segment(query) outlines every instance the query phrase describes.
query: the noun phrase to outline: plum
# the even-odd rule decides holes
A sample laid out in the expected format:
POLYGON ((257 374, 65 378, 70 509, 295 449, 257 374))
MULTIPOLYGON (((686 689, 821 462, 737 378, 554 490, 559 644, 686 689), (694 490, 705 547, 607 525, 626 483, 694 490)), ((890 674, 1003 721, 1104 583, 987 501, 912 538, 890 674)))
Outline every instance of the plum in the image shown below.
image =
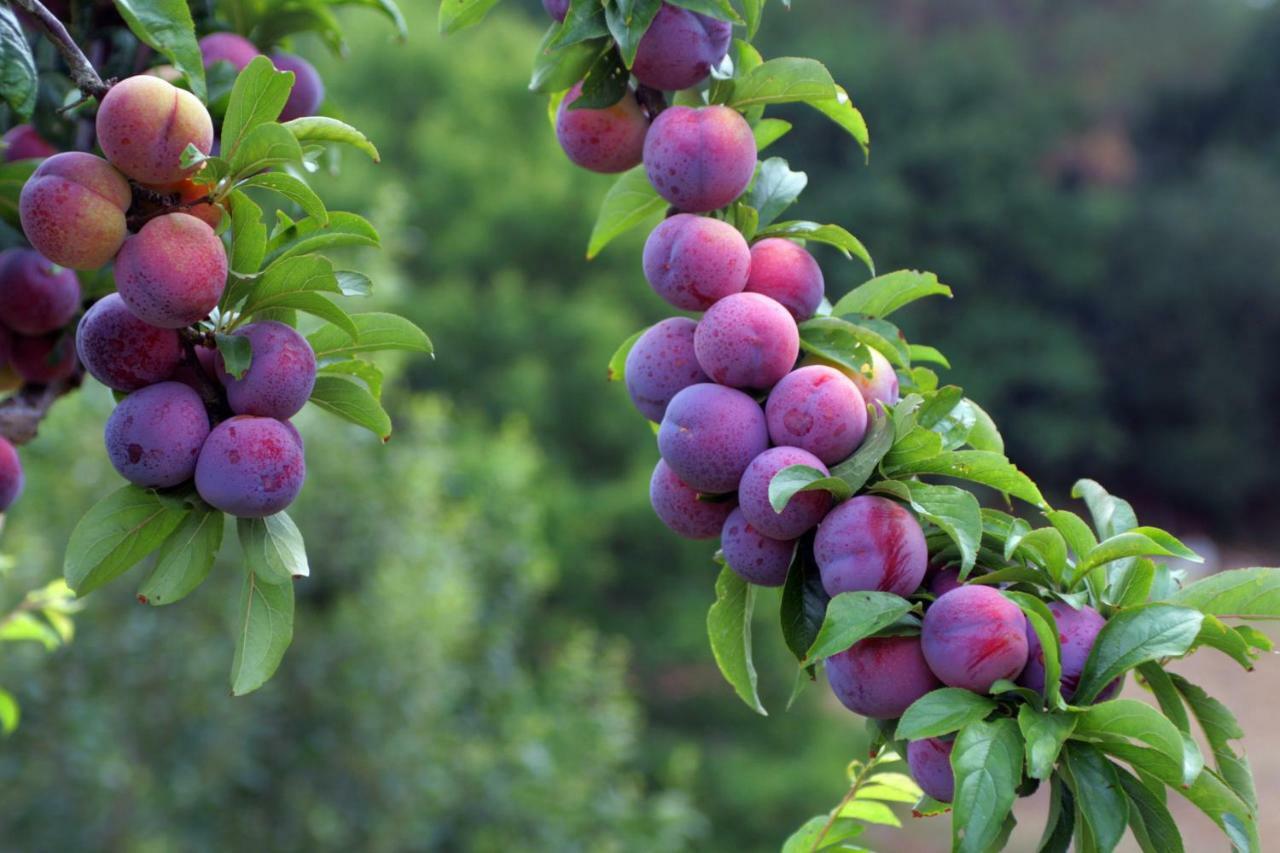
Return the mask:
POLYGON ((50 334, 35 336, 13 335, 9 345, 10 365, 23 381, 34 384, 50 384, 67 379, 76 372, 77 362, 73 337, 59 332, 50 334))
POLYGON ((907 760, 913 777, 923 792, 940 803, 951 803, 954 796, 954 775, 950 760, 954 744, 954 737, 934 737, 909 742, 907 746, 907 760))
POLYGON ((825 491, 802 491, 794 495, 781 513, 776 513, 769 501, 769 484, 779 471, 794 465, 804 465, 828 473, 826 466, 813 454, 795 447, 774 447, 757 456, 746 468, 739 485, 739 502, 745 519, 762 535, 782 541, 795 539, 814 527, 827 513, 831 504, 831 494, 825 491))
POLYGON ((105 432, 106 449, 111 462, 121 476, 136 485, 146 488, 172 487, 189 480, 195 471, 202 447, 210 433, 209 418, 201 399, 194 391, 182 383, 169 381, 148 386, 132 393, 121 401, 107 421, 105 432))
POLYGON ((742 234, 727 222, 691 214, 677 214, 661 222, 647 238, 643 254, 643 267, 646 278, 657 294, 677 308, 690 311, 705 311, 721 298, 741 292, 747 284, 751 252, 742 234))
POLYGON ((867 427, 867 406, 856 386, 847 376, 832 368, 814 365, 802 367, 786 375, 772 390, 766 404, 766 417, 772 441, 776 444, 799 447, 812 453, 829 466, 849 457, 863 441, 867 427))
POLYGON ((642 84, 658 90, 671 91, 689 88, 701 82, 726 56, 732 40, 732 24, 664 2, 637 46, 631 71, 642 84))
POLYGON ((232 335, 247 337, 251 343, 252 354, 250 368, 238 380, 227 373, 221 353, 216 356, 215 362, 218 378, 226 389, 229 406, 235 413, 285 419, 293 416, 305 405, 314 387, 317 368, 315 354, 306 339, 289 325, 275 321, 261 321, 249 324, 235 331, 232 335))
POLYGON ((195 472, 195 485, 202 499, 211 506, 235 516, 251 518, 265 517, 282 511, 293 502, 303 486, 306 470, 302 447, 290 427, 273 418, 241 415, 226 420, 212 430, 200 453, 195 472))
POLYGON ((650 182, 660 195, 679 210, 692 213, 704 213, 726 206, 740 196, 750 183, 755 170, 757 149, 750 125, 741 114, 723 104, 704 107, 673 106, 663 111, 655 118, 645 139, 643 161, 650 182))
MULTIPOLYGON (((1064 699, 1071 702, 1096 637, 1106 622, 1100 613, 1086 605, 1077 610, 1064 602, 1054 601, 1047 604, 1055 619, 1059 635, 1061 654, 1061 692, 1064 699)), ((1037 692, 1043 692, 1045 688, 1044 652, 1038 636, 1028 623, 1026 629, 1028 648, 1028 661, 1017 682, 1037 692)), ((1118 678, 1101 690, 1095 701, 1105 701, 1116 696, 1124 679, 1118 678)))
POLYGON ((636 342, 627 356, 625 364, 625 382, 632 401, 642 415, 654 422, 661 422, 671 398, 681 390, 694 384, 708 383, 709 379, 698 364, 693 345, 696 322, 686 317, 672 317, 658 323, 646 330, 636 342))
POLYGON ((295 79, 288 98, 278 120, 284 122, 299 118, 315 115, 324 101, 325 91, 323 80, 313 65, 302 57, 284 52, 272 53, 271 59, 277 70, 295 73, 295 79))
POLYGON ((47 259, 61 266, 82 270, 98 269, 111 261, 121 247, 127 234, 126 215, 132 201, 132 192, 127 180, 104 159, 82 152, 67 152, 52 156, 42 162, 23 187, 19 203, 22 228, 32 246, 47 259))
POLYGON ((25 482, 24 472, 17 451, 9 441, 0 436, 0 512, 6 511, 17 499, 21 495, 25 482))
POLYGON ((0 253, 0 322, 12 331, 27 335, 45 334, 62 328, 75 316, 80 304, 81 290, 77 276, 72 270, 57 266, 35 251, 27 249, 11 249, 0 253))
POLYGON ((566 16, 570 4, 570 0, 542 0, 542 4, 545 11, 552 19, 559 22, 563 22, 566 16))
POLYGON ((725 500, 707 501, 699 499, 698 492, 679 479, 667 463, 660 459, 654 469, 650 483, 650 501, 654 512, 665 525, 679 536, 695 540, 712 538, 719 534, 727 518, 734 507, 734 502, 725 500))
POLYGON ((640 164, 643 156, 644 140, 649 127, 649 121, 632 91, 628 89, 614 105, 597 109, 587 108, 570 109, 571 105, 580 98, 583 84, 579 82, 566 94, 557 111, 555 125, 557 140, 571 162, 583 168, 600 173, 617 173, 626 171, 640 164))
POLYGON ((963 585, 940 596, 925 612, 922 629, 922 643, 925 657, 934 673, 947 685, 985 694, 997 680, 1017 678, 1029 660, 1026 620, 1018 606, 991 587, 979 585, 963 585))
POLYGON ((130 178, 145 184, 160 184, 178 181, 193 171, 180 165, 183 152, 190 146, 207 155, 213 147, 213 123, 208 111, 196 96, 155 76, 139 75, 116 82, 103 98, 99 107, 95 124, 99 144, 110 163, 130 178))
POLYGON ((240 35, 229 32, 218 32, 207 35, 198 41, 204 65, 206 69, 218 62, 227 62, 238 72, 242 71, 260 52, 252 42, 240 35))
POLYGON ((112 293, 96 302, 80 321, 76 335, 76 349, 88 372, 105 385, 116 390, 128 392, 168 379, 178 367, 183 355, 178 333, 171 329, 163 329, 144 323, 131 313, 118 293, 112 293))
POLYGON ((961 586, 963 582, 959 578, 959 568, 951 565, 938 570, 933 576, 927 579, 927 585, 930 592, 937 597, 961 586))
POLYGON ((4 162, 11 162, 28 159, 47 158, 57 153, 57 149, 41 137, 37 130, 31 124, 21 124, 12 128, 4 134, 0 141, 4 143, 4 162))
POLYGON ((768 296, 783 304, 798 323, 811 318, 818 309, 825 292, 824 278, 820 267, 810 253, 792 241, 780 238, 766 238, 752 245, 750 274, 745 290, 768 296))
POLYGON ((753 584, 774 587, 783 585, 785 581, 796 550, 796 541, 783 541, 764 536, 747 521, 739 507, 726 518, 721 531, 721 551, 726 564, 741 577, 753 584))
POLYGON ((903 596, 911 595, 919 586, 926 572, 928 558, 926 541, 919 523, 909 510, 889 499, 871 495, 861 495, 838 505, 820 524, 815 540, 814 552, 824 588, 832 596, 842 592, 869 590, 887 591, 903 596))
POLYGON ((223 244, 209 225, 197 218, 183 213, 172 213, 149 220, 136 235, 126 240, 118 255, 115 267, 116 288, 131 311, 144 322, 163 328, 178 328, 192 324, 206 317, 217 304, 226 284, 228 262, 223 244))
POLYGON ((740 391, 711 383, 699 383, 681 390, 670 401, 658 432, 658 442, 661 454, 679 478, 698 491, 709 494, 734 492, 748 464, 768 448, 768 435, 763 412, 755 400, 740 391))
POLYGON ((704 371, 718 383, 738 388, 768 389, 784 377, 794 367, 799 351, 799 332, 794 320, 780 304, 769 298, 755 293, 736 293, 719 300, 705 313, 695 332, 694 345, 698 361, 704 371))
POLYGON ((927 665, 921 650, 920 637, 903 637, 874 637, 863 639, 844 651, 826 659, 826 670, 829 683, 834 694, 850 710, 862 716, 877 719, 893 719, 899 717, 919 698, 942 685, 927 665))

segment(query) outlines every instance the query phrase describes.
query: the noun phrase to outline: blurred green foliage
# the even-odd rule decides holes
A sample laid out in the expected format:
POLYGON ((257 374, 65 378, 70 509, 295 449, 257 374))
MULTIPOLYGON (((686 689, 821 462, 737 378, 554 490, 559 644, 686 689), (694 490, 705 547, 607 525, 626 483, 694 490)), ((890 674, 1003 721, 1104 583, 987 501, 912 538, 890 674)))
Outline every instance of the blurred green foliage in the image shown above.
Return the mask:
MULTIPOLYGON (((415 363, 387 393, 399 431, 387 447, 316 412, 302 422, 312 475, 294 516, 307 533, 313 576, 299 585, 298 635, 278 677, 256 696, 232 702, 223 681, 238 584, 231 546, 207 587, 174 608, 141 608, 123 585, 91 595, 72 646, 51 657, 7 655, 0 677, 24 705, 23 727, 0 745, 0 779, 7 779, 0 834, 25 849, 212 850, 247 844, 266 849, 770 850, 819 804, 839 798, 841 769, 864 745, 863 729, 818 686, 783 713, 794 667, 773 630, 759 630, 765 720, 744 709, 714 671, 703 630, 715 572, 707 545, 676 542, 649 513, 645 486, 656 455, 651 432, 603 371, 616 344, 665 312, 638 269, 643 234, 631 234, 587 265, 585 240, 607 180, 569 167, 551 136, 544 104, 524 90, 543 14, 531 3, 445 41, 434 35, 434 9, 408 9, 413 39, 396 45, 378 23, 352 16, 351 60, 321 62, 335 102, 380 145, 382 165, 346 160, 341 176, 322 187, 331 206, 376 217, 388 249, 362 258, 383 304, 404 313, 431 333, 439 358, 415 363)), ((903 316, 913 339, 942 347, 962 383, 999 421, 1014 458, 1046 486, 1090 475, 1137 499, 1144 516, 1225 536, 1274 511, 1275 466, 1239 450, 1280 440, 1280 387, 1268 367, 1276 355, 1280 134, 1271 104, 1280 67, 1280 14, 1233 2, 1026 3, 973 0, 948 4, 806 0, 789 14, 773 3, 762 36, 766 55, 801 53, 825 60, 865 113, 874 139, 871 167, 836 129, 799 111, 777 152, 811 175, 800 217, 845 224, 869 245, 881 269, 931 268, 956 289, 956 300, 903 316)), ((71 522, 116 484, 99 446, 109 400, 97 389, 57 407, 40 440, 24 451, 31 490, 10 517, 2 547, 18 559, 0 604, 56 573, 71 522)), ((835 297, 865 277, 857 265, 821 255, 835 297)))

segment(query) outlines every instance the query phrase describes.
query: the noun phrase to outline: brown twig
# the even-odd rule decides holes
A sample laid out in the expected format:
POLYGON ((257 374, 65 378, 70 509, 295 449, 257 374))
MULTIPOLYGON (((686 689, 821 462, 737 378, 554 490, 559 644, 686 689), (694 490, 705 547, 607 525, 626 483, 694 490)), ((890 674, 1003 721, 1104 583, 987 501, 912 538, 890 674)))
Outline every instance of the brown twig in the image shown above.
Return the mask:
POLYGON ((16 4, 30 14, 60 52, 68 66, 72 80, 84 95, 101 99, 110 88, 110 81, 103 81, 90 61, 72 38, 62 23, 38 0, 13 0, 16 4))
POLYGON ((45 385, 24 385, 7 398, 0 402, 0 435, 15 445, 25 444, 36 437, 40 424, 56 400, 79 387, 84 376, 78 369, 72 376, 67 379, 45 385))

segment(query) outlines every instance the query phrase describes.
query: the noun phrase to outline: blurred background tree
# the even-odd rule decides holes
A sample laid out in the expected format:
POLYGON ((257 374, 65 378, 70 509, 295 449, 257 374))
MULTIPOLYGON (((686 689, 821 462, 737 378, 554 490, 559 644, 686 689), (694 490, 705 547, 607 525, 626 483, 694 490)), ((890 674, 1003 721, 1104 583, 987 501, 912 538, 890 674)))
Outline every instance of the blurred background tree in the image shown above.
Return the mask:
MULTIPOLYGON (((220 850, 247 843, 265 849, 771 850, 800 821, 840 794, 840 768, 862 748, 862 725, 815 689, 782 714, 793 667, 770 631, 757 655, 769 720, 751 716, 722 684, 707 653, 703 622, 715 572, 706 546, 676 542, 649 513, 645 486, 656 455, 649 429, 605 376, 607 358, 626 335, 666 314, 638 269, 642 234, 632 234, 589 265, 582 258, 596 203, 609 182, 568 167, 548 128, 545 105, 525 91, 527 68, 546 18, 532 1, 449 41, 434 36, 434 8, 406 8, 414 35, 408 45, 389 45, 382 26, 353 15, 351 60, 320 63, 336 103, 381 146, 380 167, 349 160, 330 200, 335 208, 377 212, 388 249, 371 257, 379 300, 431 331, 439 357, 399 375, 397 433, 388 451, 319 413, 303 428, 317 488, 305 491, 295 516, 308 534, 314 576, 299 585, 300 632, 279 676, 258 695, 232 702, 223 686, 236 579, 227 565, 190 601, 146 614, 118 588, 91 596, 74 644, 50 659, 7 650, 0 676, 25 707, 22 728, 0 744, 0 837, 25 850, 220 850)), ((772 6, 761 45, 768 56, 800 52, 825 60, 868 117, 874 145, 870 168, 842 135, 801 112, 777 151, 811 176, 801 217, 846 223, 869 245, 882 271, 907 266, 937 271, 958 296, 904 317, 913 339, 942 347, 962 383, 1000 422, 1013 457, 1056 496, 1083 475, 1135 500, 1143 517, 1236 549, 1276 551, 1273 447, 1280 443, 1280 379, 1272 372, 1280 327, 1280 111, 1280 9, 1236 0, 864 2, 805 0, 789 13, 772 6)), ((95 432, 110 404, 100 387, 57 409, 40 440, 25 450, 30 492, 10 516, 3 545, 18 565, 0 585, 0 607, 59 571, 62 544, 75 517, 114 485, 95 432)), ((859 266, 821 255, 833 296, 861 282, 859 266)))

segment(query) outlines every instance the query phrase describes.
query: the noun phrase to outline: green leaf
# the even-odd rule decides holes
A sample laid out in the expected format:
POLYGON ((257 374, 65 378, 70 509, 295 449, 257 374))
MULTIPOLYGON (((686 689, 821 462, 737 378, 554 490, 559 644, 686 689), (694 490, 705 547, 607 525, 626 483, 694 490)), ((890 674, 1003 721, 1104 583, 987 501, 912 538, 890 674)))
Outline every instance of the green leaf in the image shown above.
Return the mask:
POLYGON ((317 376, 310 401, 319 407, 372 432, 385 442, 389 440, 392 432, 392 424, 389 416, 378 401, 365 387, 351 380, 338 376, 322 374, 317 376))
POLYGON ((20 719, 20 708, 15 698, 7 691, 0 689, 0 731, 5 735, 11 734, 18 726, 20 719))
POLYGON ((611 382, 616 381, 625 381, 625 367, 626 359, 636 343, 648 328, 636 332, 627 338, 618 348, 610 358, 607 368, 607 380, 611 382))
MULTIPOLYGON (((967 437, 968 444, 975 449, 1000 454, 1004 454, 1004 441, 994 421, 988 413, 972 400, 965 400, 975 415, 974 424, 967 437)), ((914 354, 911 359, 917 360, 914 354)))
POLYGON ((30 159, 0 164, 0 219, 17 229, 21 228, 19 209, 19 200, 22 188, 38 166, 40 161, 30 159))
POLYGON ((1171 603, 1195 608, 1204 613, 1220 617, 1256 620, 1280 619, 1280 568, 1255 567, 1223 571, 1200 580, 1182 589, 1170 599, 1171 603))
POLYGON ((662 0, 615 0, 605 5, 605 15, 608 28, 618 46, 618 50, 627 69, 634 63, 639 41, 648 29, 662 5, 662 0))
MULTIPOLYGON (((266 252, 267 240, 267 229, 262 220, 262 209, 245 194, 237 190, 231 193, 230 200, 232 243, 229 261, 232 272, 242 275, 253 275, 259 271, 266 252)), ((230 294, 225 305, 234 305, 233 297, 238 302, 238 296, 230 294)))
POLYGON ((356 214, 338 211, 329 213, 329 224, 326 228, 310 218, 292 223, 272 234, 268 244, 269 262, 274 263, 280 260, 331 248, 357 246, 377 247, 380 243, 379 235, 369 222, 356 214))
POLYGON ((895 441, 893 446, 882 462, 887 470, 931 458, 942 452, 943 440, 941 435, 923 426, 917 426, 905 435, 895 441))
POLYGON ((605 109, 618 103, 628 92, 629 73, 617 51, 607 50, 599 54, 582 80, 582 87, 579 97, 567 106, 567 110, 588 109, 605 109))
POLYGON ((1066 542, 1062 534, 1053 528, 1038 528, 1017 539, 1016 545, 1011 554, 1016 553, 1033 563, 1046 569, 1051 577, 1056 581, 1060 581, 1066 573, 1068 556, 1066 542))
POLYGON ((861 362, 849 356, 857 354, 859 345, 877 350, 896 367, 905 368, 909 367, 905 353, 905 345, 900 349, 893 341, 874 329, 851 321, 845 318, 827 317, 818 317, 799 323, 801 349, 854 370, 861 370, 861 362))
POLYGON ((1171 814, 1163 802, 1132 774, 1120 768, 1115 768, 1119 781, 1128 799, 1130 828, 1143 853, 1185 853, 1180 832, 1171 814))
POLYGON ((869 160, 870 146, 869 132, 865 120, 860 112, 852 103, 847 92, 843 87, 835 85, 835 97, 808 101, 809 105, 832 120, 850 134, 859 145, 864 154, 864 158, 869 160))
POLYGON ((954 812, 952 824, 953 850, 957 853, 986 853, 1001 835, 1006 817, 1010 812, 1022 774, 1023 755, 1022 740, 1016 723, 1011 718, 973 722, 960 731, 953 748, 951 762, 955 779, 954 812))
POLYGON ((843 592, 832 598, 827 606, 822 626, 802 662, 806 665, 844 651, 859 641, 893 624, 910 611, 913 604, 892 593, 874 591, 843 592))
POLYGON ((0 642, 11 642, 32 641, 41 643, 48 652, 60 646, 61 639, 57 631, 28 611, 9 614, 0 624, 0 642))
POLYGON ((1197 638, 1203 617, 1197 610, 1166 604, 1150 604, 1116 613, 1104 626, 1096 638, 1080 678, 1073 700, 1078 705, 1087 705, 1113 679, 1141 663, 1165 657, 1176 657, 1186 653, 1197 638))
POLYGON ((961 577, 967 576, 975 564, 982 534, 981 508, 976 497, 969 491, 951 485, 933 485, 913 480, 884 480, 871 487, 872 491, 890 494, 909 503, 915 512, 942 530, 956 543, 961 555, 961 577))
POLYGON ((764 150, 789 132, 793 128, 791 123, 781 119, 767 118, 760 121, 752 128, 758 152, 764 150))
POLYGON ((155 606, 167 605, 181 599, 197 588, 208 577, 222 543, 224 514, 201 503, 193 508, 159 548, 154 569, 137 591, 138 601, 155 606))
POLYGON ((343 331, 354 340, 360 333, 348 314, 331 301, 322 296, 321 292, 340 293, 341 289, 330 261, 322 256, 305 255, 286 258, 270 265, 251 289, 242 309, 243 315, 248 316, 270 309, 291 308, 317 316, 343 331))
POLYGON ((119 576, 160 546, 183 520, 188 512, 173 508, 162 502, 155 493, 130 485, 119 489, 96 503, 80 520, 72 532, 67 545, 64 566, 64 576, 69 586, 81 597, 119 576))
POLYGON ((1213 755, 1218 772, 1235 793, 1248 805, 1252 813, 1256 814, 1258 807, 1257 795, 1251 769, 1246 758, 1231 746, 1230 741, 1242 739, 1244 734, 1232 712, 1222 703, 1209 695, 1201 688, 1179 675, 1170 675, 1171 681, 1178 693, 1182 695, 1202 728, 1213 755))
POLYGON ((747 30, 747 37, 750 39, 754 38, 758 30, 762 18, 762 14, 765 0, 743 0, 747 30))
POLYGON ((230 173, 238 178, 256 173, 264 169, 290 163, 302 164, 303 157, 300 145, 293 135, 281 125, 273 123, 261 123, 245 133, 229 163, 230 173))
POLYGON ((475 25, 480 22, 491 9, 496 6, 499 0, 442 0, 439 11, 438 20, 439 33, 447 35, 475 25))
POLYGON ((348 315, 357 333, 354 338, 341 328, 331 325, 323 325, 307 338, 320 363, 343 361, 357 354, 380 351, 396 350, 431 354, 433 350, 430 340, 420 328, 406 318, 394 314, 377 312, 348 315))
POLYGON ((7 6, 0 6, 0 95, 21 118, 28 118, 35 110, 38 92, 38 74, 35 61, 21 24, 12 10, 7 6))
POLYGON ((670 5, 682 7, 703 15, 719 20, 726 21, 736 24, 745 24, 744 19, 734 8, 730 0, 666 0, 670 5))
POLYGON ((281 512, 264 518, 237 518, 237 531, 247 570, 255 575, 264 583, 284 583, 309 576, 310 572, 302 534, 287 513, 281 512))
POLYGON ((1164 715, 1184 734, 1190 732, 1190 721, 1180 696, 1170 676, 1158 663, 1148 662, 1137 667, 1137 671, 1155 696, 1164 715))
POLYGON ((946 735, 964 728, 970 724, 984 719, 998 707, 995 701, 967 690, 957 688, 945 687, 931 691, 915 701, 903 714, 897 725, 895 738, 899 740, 916 740, 946 735))
POLYGON ((900 270, 871 279, 848 293, 833 306, 833 314, 839 316, 847 314, 863 314, 880 317, 886 317, 907 304, 929 296, 940 295, 950 298, 952 294, 951 288, 939 282, 935 274, 911 270, 900 270))
POLYGON ((1051 779, 1051 789, 1050 810, 1042 836, 1036 849, 1041 853, 1067 853, 1074 832, 1075 812, 1074 798, 1069 788, 1064 784, 1062 774, 1054 774, 1051 779))
POLYGON ((1106 564, 1132 557, 1163 556, 1173 556, 1196 562, 1204 562, 1200 557, 1170 534, 1153 527, 1139 527, 1103 540, 1080 559, 1068 584, 1068 588, 1073 588, 1091 571, 1106 564))
POLYGON ((339 270, 334 273, 342 295, 350 297, 366 297, 371 295, 373 290, 372 280, 366 275, 357 271, 345 270, 339 270))
POLYGON ((1045 602, 1035 596, 1012 590, 1006 590, 1003 595, 1019 606, 1040 643, 1044 670, 1044 695, 1050 708, 1057 708, 1062 704, 1061 687, 1061 660, 1060 639, 1055 617, 1045 602))
POLYGON ((893 423, 885 413, 872 416, 866 435, 857 451, 848 459, 831 469, 831 475, 845 481, 853 493, 864 487, 894 443, 893 423))
POLYGON ((894 470, 893 475, 937 475, 976 482, 1021 499, 1038 507, 1046 507, 1047 503, 1034 483, 1001 454, 975 450, 947 451, 932 458, 919 461, 894 470))
POLYGON ((130 29, 138 39, 170 60, 175 67, 184 74, 192 92, 203 101, 207 98, 202 55, 196 39, 194 24, 187 0, 115 0, 114 5, 130 29))
POLYGON ((666 209, 667 203, 650 184, 643 166, 637 166, 620 176, 610 188, 603 201, 589 240, 586 258, 593 259, 612 240, 629 230, 652 220, 666 209))
POLYGON ((1082 739, 1102 739, 1122 737, 1138 740, 1160 752, 1171 762, 1183 768, 1182 784, 1190 785, 1203 767, 1203 760, 1197 755, 1189 761, 1184 752, 1184 740, 1176 726, 1162 713, 1144 702, 1127 699, 1115 699, 1091 706, 1078 715, 1075 736, 1082 739))
POLYGON ((793 465, 778 471, 769 484, 769 502, 776 513, 783 513, 793 496, 802 491, 828 491, 838 501, 847 499, 852 493, 848 485, 841 479, 830 476, 818 469, 802 465, 793 465))
MULTIPOLYGON (((565 42, 557 45, 558 28, 553 25, 544 36, 536 54, 531 78, 528 87, 531 91, 541 93, 553 93, 562 92, 584 78, 589 70, 612 45, 607 38, 594 38, 565 42)), ((596 11, 600 11, 601 7, 595 6, 596 11)))
POLYGON ((798 661, 805 660, 809 650, 813 645, 825 620, 825 613, 829 600, 821 581, 821 576, 812 554, 812 536, 808 536, 798 547, 784 584, 779 613, 783 639, 798 661))
POLYGON ((809 181, 806 173, 791 170, 787 161, 779 157, 771 157, 762 162, 746 199, 747 203, 759 212, 759 225, 766 226, 797 200, 809 181))
POLYGON ((751 617, 754 606, 755 587, 748 583, 725 565, 716 581, 716 600, 707 614, 707 630, 714 657, 721 672, 741 699, 753 710, 762 715, 768 715, 758 698, 756 673, 752 660, 751 617))
POLYGON ((252 364, 252 343, 246 335, 233 335, 218 333, 215 337, 216 346, 224 361, 224 368, 234 379, 241 379, 252 364))
POLYGON ((376 163, 380 162, 380 155, 374 144, 359 130, 339 120, 325 116, 309 116, 290 120, 282 125, 290 131, 298 142, 331 142, 349 145, 366 154, 376 163))
POLYGON ((793 102, 817 102, 830 101, 838 97, 838 90, 828 70, 818 61, 806 58, 785 57, 768 61, 750 70, 736 80, 729 105, 740 110, 755 106, 793 102))
POLYGON ((1123 836, 1129 820, 1128 801, 1123 792, 1118 772, 1106 756, 1090 745, 1070 741, 1065 747, 1065 761, 1068 778, 1072 785, 1076 805, 1093 838, 1097 851, 1113 851, 1123 836))
POLYGON ((1195 644, 1196 648, 1207 646, 1218 650, 1229 656, 1247 670, 1252 670, 1258 653, 1253 650, 1243 636, 1227 626, 1215 616, 1206 614, 1195 644))
POLYGON ((1093 531, 1089 528, 1086 522, 1074 513, 1066 510, 1052 510, 1045 513, 1045 517, 1062 536, 1066 543, 1077 557, 1081 557, 1091 551, 1098 543, 1093 531))
MULTIPOLYGON (((222 127, 220 151, 221 157, 234 162, 248 134, 265 123, 274 122, 280 114, 292 89, 293 77, 292 72, 278 72, 268 57, 260 56, 254 58, 238 76, 234 85, 222 127)), ((299 145, 294 138, 294 147, 299 145)))
POLYGON ((818 815, 808 820, 785 841, 782 848, 782 853, 812 853, 816 850, 828 851, 843 850, 853 853, 860 853, 862 848, 850 847, 841 843, 863 832, 863 826, 856 820, 849 818, 837 818, 833 820, 829 815, 818 815))
POLYGON ((264 583, 251 571, 246 571, 240 601, 241 625, 238 632, 231 672, 231 686, 233 695, 240 696, 251 692, 262 686, 276 671, 292 639, 294 608, 294 592, 292 583, 264 583))
POLYGON ((351 359, 344 361, 328 363, 319 369, 321 373, 353 377, 360 380, 368 389, 375 400, 381 400, 382 387, 384 379, 384 375, 381 369, 371 362, 357 359, 351 359))
POLYGON ((874 276, 875 270, 874 263, 868 250, 855 236, 841 226, 801 220, 793 220, 773 224, 763 229, 756 235, 757 239, 776 237, 822 243, 836 248, 848 259, 857 258, 862 261, 874 276))
POLYGON ((1071 735, 1076 725, 1076 716, 1056 711, 1043 711, 1024 704, 1019 707, 1017 721, 1025 743, 1027 775, 1034 779, 1047 780, 1052 774, 1063 745, 1071 735))
POLYGON ((401 11, 393 0, 328 0, 329 4, 335 6, 344 6, 349 5, 367 8, 378 11, 394 25, 400 39, 406 39, 408 35, 408 27, 401 11))
POLYGON ((1102 538, 1109 538, 1137 527, 1137 518, 1131 506, 1122 499, 1109 495, 1101 485, 1092 480, 1082 479, 1074 485, 1071 494, 1072 498, 1083 498, 1092 515, 1095 527, 1102 538))
POLYGON ((313 218, 322 225, 328 225, 328 213, 322 200, 307 184, 293 176, 283 172, 268 172, 255 175, 242 181, 237 185, 238 189, 261 188, 281 195, 298 205, 306 215, 313 218))

